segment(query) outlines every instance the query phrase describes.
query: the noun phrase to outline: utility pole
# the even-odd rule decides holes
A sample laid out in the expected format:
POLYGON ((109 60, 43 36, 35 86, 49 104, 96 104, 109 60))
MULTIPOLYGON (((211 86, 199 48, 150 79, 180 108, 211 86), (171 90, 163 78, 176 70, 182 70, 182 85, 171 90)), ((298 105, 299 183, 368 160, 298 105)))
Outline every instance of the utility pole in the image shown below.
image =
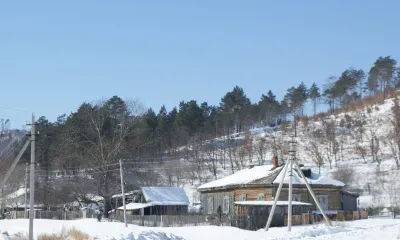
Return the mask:
POLYGON ((29 167, 28 163, 26 164, 25 175, 25 194, 24 209, 24 219, 28 218, 27 217, 27 193, 28 177, 28 168, 29 170, 28 166, 29 167))
POLYGON ((119 162, 120 168, 121 186, 122 192, 123 210, 124 218, 125 227, 129 226, 127 225, 126 210, 125 196, 124 181, 124 175, 123 170, 122 161, 120 158, 119 162))
POLYGON ((278 190, 274 198, 274 202, 270 213, 269 214, 268 220, 266 225, 265 230, 268 231, 274 215, 275 210, 279 197, 285 178, 286 172, 289 171, 289 187, 288 220, 288 231, 291 231, 292 217, 292 185, 293 167, 293 163, 296 168, 300 177, 306 185, 308 191, 311 195, 314 201, 325 220, 327 225, 332 226, 313 191, 302 171, 296 159, 296 152, 295 145, 296 143, 294 138, 292 138, 291 145, 289 160, 285 164, 283 170, 283 175, 280 181, 279 185, 278 190), (289 170, 287 169, 289 165, 289 170))
POLYGON ((34 192, 35 176, 35 138, 36 134, 35 127, 36 123, 35 122, 35 118, 34 114, 32 114, 31 133, 31 153, 30 174, 30 199, 29 220, 29 240, 33 240, 33 233, 34 211, 34 196, 35 190, 34 192))
POLYGON ((290 156, 289 177, 289 190, 288 209, 288 231, 291 231, 292 221, 292 186, 293 168, 293 161, 296 161, 296 145, 295 147, 296 142, 294 141, 294 137, 292 137, 292 141, 290 143, 290 148, 289 152, 290 156))

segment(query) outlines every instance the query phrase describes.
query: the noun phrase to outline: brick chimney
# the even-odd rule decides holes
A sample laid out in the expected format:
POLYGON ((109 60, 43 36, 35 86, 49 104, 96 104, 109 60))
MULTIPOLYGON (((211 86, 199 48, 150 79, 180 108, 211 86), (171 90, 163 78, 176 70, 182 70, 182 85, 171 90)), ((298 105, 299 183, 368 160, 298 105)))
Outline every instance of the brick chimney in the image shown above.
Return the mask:
POLYGON ((273 168, 275 168, 279 167, 278 158, 279 157, 276 156, 272 157, 272 162, 273 168))

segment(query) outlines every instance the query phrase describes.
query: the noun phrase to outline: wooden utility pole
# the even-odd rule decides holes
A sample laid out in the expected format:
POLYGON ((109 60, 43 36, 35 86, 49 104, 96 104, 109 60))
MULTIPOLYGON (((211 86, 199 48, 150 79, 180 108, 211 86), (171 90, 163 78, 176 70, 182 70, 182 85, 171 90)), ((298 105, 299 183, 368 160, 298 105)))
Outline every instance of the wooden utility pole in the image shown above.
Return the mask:
POLYGON ((28 187, 27 189, 28 185, 27 187, 28 183, 28 171, 29 167, 28 169, 29 165, 27 164, 26 163, 25 176, 25 183, 24 181, 25 189, 25 193, 24 208, 24 217, 26 220, 27 216, 27 191, 28 187))
POLYGON ((129 226, 127 225, 126 208, 125 198, 124 181, 124 175, 123 170, 122 161, 120 158, 119 162, 120 168, 121 186, 122 192, 123 210, 124 218, 125 227, 129 226))
POLYGON ((34 211, 34 196, 35 190, 34 192, 35 178, 35 138, 36 134, 35 127, 35 118, 34 114, 32 114, 31 133, 31 153, 30 174, 30 199, 29 220, 29 240, 33 240, 33 233, 34 211))

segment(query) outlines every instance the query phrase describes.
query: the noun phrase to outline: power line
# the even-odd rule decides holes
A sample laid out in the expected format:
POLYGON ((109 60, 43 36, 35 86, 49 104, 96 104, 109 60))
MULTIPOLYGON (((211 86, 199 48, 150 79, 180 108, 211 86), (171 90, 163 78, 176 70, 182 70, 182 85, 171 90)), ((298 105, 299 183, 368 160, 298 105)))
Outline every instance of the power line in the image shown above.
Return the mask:
MULTIPOLYGON (((127 171, 138 171, 143 170, 141 171, 152 170, 163 170, 168 169, 166 170, 177 169, 186 169, 189 167, 199 167, 197 166, 204 167, 209 167, 209 165, 199 164, 189 164, 191 165, 176 167, 156 167, 148 168, 144 167, 136 168, 126 168, 122 170, 127 171)), ((97 171, 93 172, 89 171, 83 171, 80 173, 91 174, 101 174, 111 172, 120 171, 119 167, 115 169, 111 169, 102 171, 97 171)), ((36 172, 46 173, 53 172, 58 173, 63 171, 51 171, 37 170, 36 172)), ((43 177, 47 177, 50 175, 36 175, 39 176, 43 177)), ((70 174, 73 175, 79 175, 79 173, 74 173, 76 174, 70 174)))
POLYGON ((30 113, 31 111, 20 109, 13 108, 0 106, 0 109, 3 109, 7 110, 19 112, 30 113))

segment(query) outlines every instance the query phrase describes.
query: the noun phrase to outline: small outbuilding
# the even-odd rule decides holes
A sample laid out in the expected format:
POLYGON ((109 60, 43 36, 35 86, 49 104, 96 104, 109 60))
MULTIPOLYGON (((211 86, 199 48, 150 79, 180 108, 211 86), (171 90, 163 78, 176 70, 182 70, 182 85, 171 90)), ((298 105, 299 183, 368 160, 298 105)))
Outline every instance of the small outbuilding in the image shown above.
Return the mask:
MULTIPOLYGON (((184 215, 188 213, 189 199, 184 190, 185 189, 174 187, 141 187, 140 190, 137 190, 134 198, 134 202, 126 204, 126 209, 129 214, 138 215, 184 215)), ((117 209, 118 214, 123 210, 123 205, 117 209)))

